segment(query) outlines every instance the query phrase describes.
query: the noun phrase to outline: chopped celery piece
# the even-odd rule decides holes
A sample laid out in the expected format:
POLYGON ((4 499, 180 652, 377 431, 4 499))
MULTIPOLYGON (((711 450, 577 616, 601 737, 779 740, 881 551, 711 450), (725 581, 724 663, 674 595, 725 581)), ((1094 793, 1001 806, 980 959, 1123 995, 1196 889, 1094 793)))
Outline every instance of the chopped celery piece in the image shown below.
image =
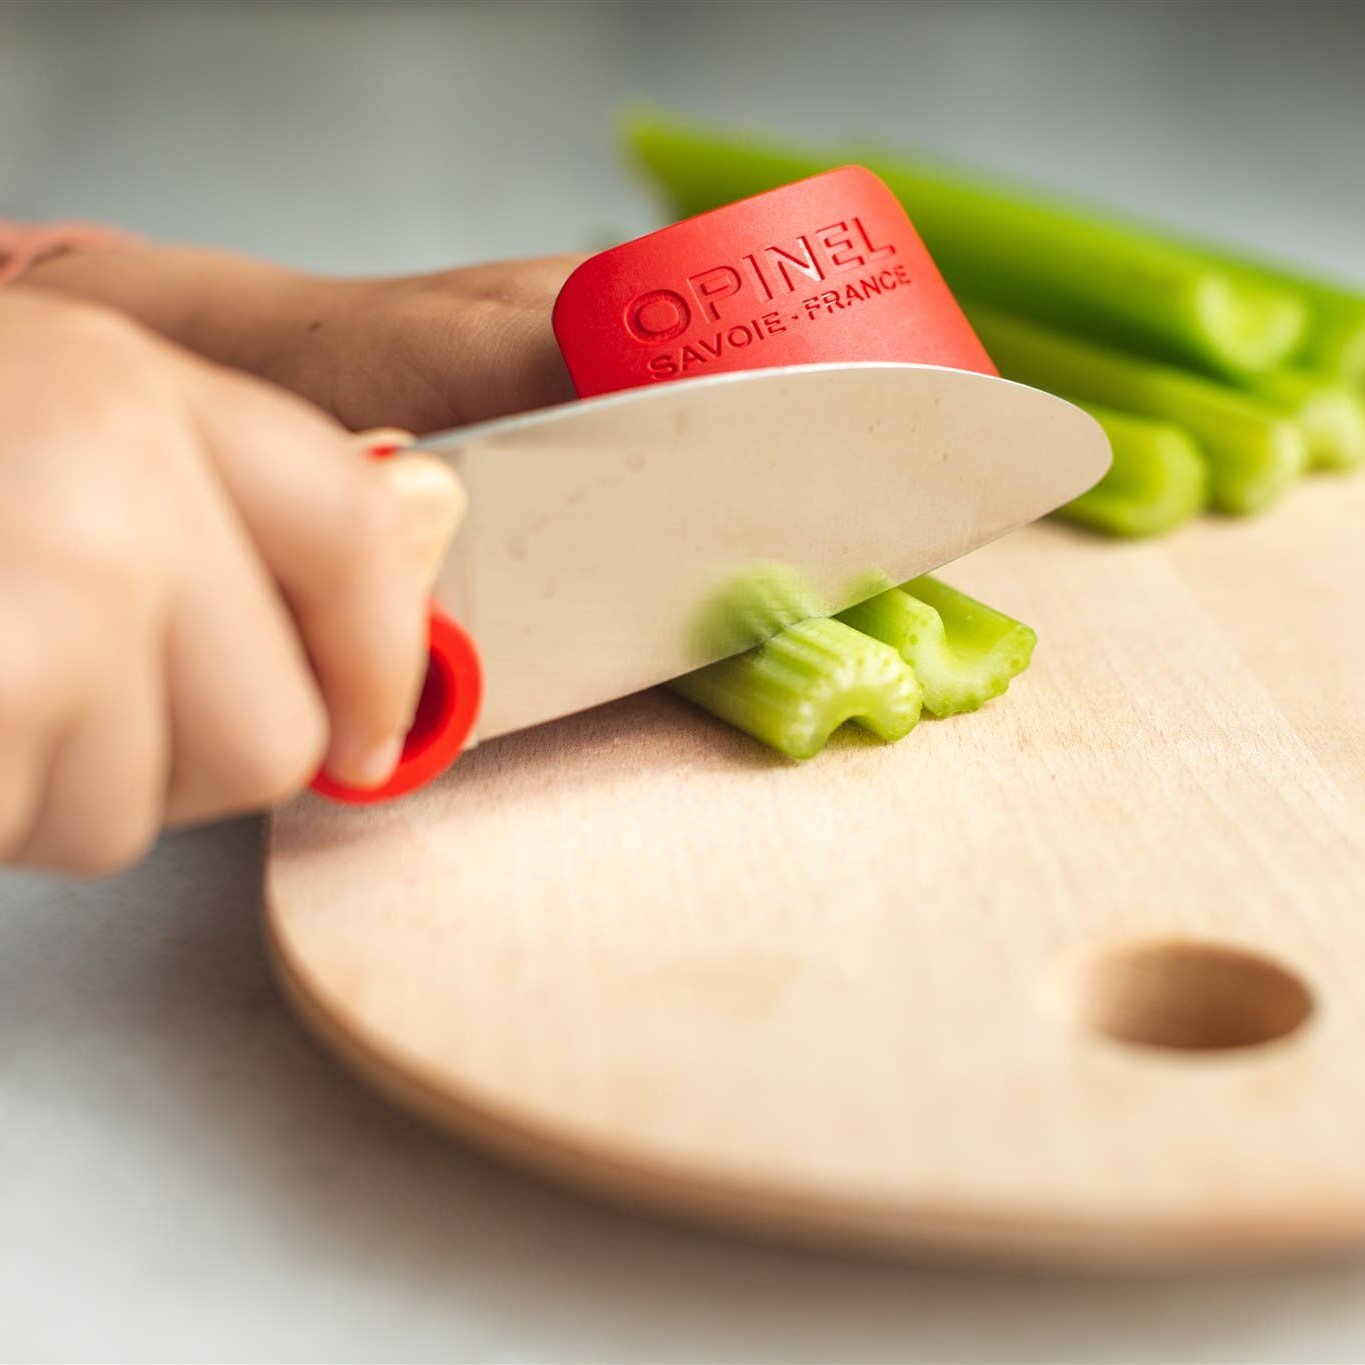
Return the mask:
POLYGON ((1354 388, 1338 375, 1315 374, 1299 370, 1276 370, 1247 379, 1247 386, 1252 393, 1281 408, 1296 420, 1306 439, 1309 467, 1327 470, 1351 469, 1365 461, 1365 392, 1354 388))
POLYGON ((894 649, 834 619, 818 618, 793 624, 757 648, 706 666, 669 684, 678 693, 759 740, 794 759, 806 759, 819 752, 835 729, 849 719, 888 742, 903 738, 917 723, 923 702, 914 672, 894 649))
POLYGON ((1029 665, 1037 636, 1031 628, 926 575, 858 604, 836 618, 897 650, 914 671, 923 693, 923 707, 935 716, 942 717, 975 710, 1006 691, 1011 681, 1029 665))
POLYGON ((727 657, 766 641, 788 626, 807 619, 828 614, 828 608, 795 566, 777 561, 757 561, 730 575, 708 598, 696 614, 692 634, 698 652, 711 657, 727 657))
POLYGON ((1296 291, 1241 269, 1225 267, 1201 252, 1153 231, 1007 188, 963 178, 932 165, 867 148, 819 149, 786 146, 648 113, 636 113, 623 121, 624 138, 637 163, 662 185, 676 211, 690 215, 854 160, 876 172, 900 199, 954 291, 1171 360, 1228 375, 1271 368, 1287 359, 1304 338, 1309 309, 1296 291))
POLYGON ((1211 500, 1216 509, 1246 515, 1267 508, 1306 469, 1307 447, 1303 433, 1281 410, 1255 397, 1216 382, 1063 333, 996 310, 964 301, 966 311, 983 344, 1004 375, 1017 381, 1100 404, 1170 421, 1189 430, 1209 463, 1211 500))
POLYGON ((1081 403, 1102 426, 1111 443, 1114 458, 1110 469, 1096 486, 1056 511, 1057 517, 1114 535, 1136 537, 1164 534, 1202 510, 1208 502, 1208 468, 1194 439, 1181 426, 1081 403))

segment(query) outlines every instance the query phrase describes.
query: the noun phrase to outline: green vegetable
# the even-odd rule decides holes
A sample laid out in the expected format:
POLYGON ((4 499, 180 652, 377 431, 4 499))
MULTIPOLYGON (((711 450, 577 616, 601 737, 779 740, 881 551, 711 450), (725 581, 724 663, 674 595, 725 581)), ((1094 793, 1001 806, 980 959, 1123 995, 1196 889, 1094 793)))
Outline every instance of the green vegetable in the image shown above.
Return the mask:
POLYGON ((782 146, 641 112, 625 119, 622 132, 635 159, 665 190, 678 213, 689 215, 852 161, 869 166, 900 199, 954 291, 1177 362, 1229 375, 1272 368, 1288 359, 1305 335, 1309 311, 1298 293, 1270 279, 1210 259, 1206 254, 1147 230, 1064 205, 949 174, 940 168, 867 148, 815 150, 782 146))
POLYGON ((1339 376, 1315 374, 1298 370, 1276 370, 1248 379, 1247 386, 1251 392, 1280 408, 1295 419, 1305 437, 1310 468, 1341 470, 1355 467, 1365 461, 1365 392, 1358 391, 1339 376))
POLYGON ((922 689, 924 708, 939 718, 978 709, 986 702, 1004 693, 1014 677, 1028 667, 1037 638, 1034 630, 929 576, 923 576, 852 607, 836 619, 895 648, 914 671, 922 689))
POLYGON ((1307 294, 1314 319, 1310 333, 1298 359, 1306 366, 1338 374, 1357 387, 1365 388, 1365 297, 1343 293, 1333 296, 1324 291, 1307 294))
POLYGON ((921 690, 914 672, 894 649, 833 618, 816 618, 791 625, 757 648, 707 666, 670 683, 676 692, 793 759, 806 759, 819 752, 835 729, 849 719, 888 742, 905 737, 916 725, 922 706, 921 690))
POLYGON ((1263 283, 1293 292, 1307 303, 1310 318, 1307 333, 1294 361, 1302 368, 1340 377, 1348 384, 1365 387, 1365 292, 1304 274, 1282 265, 1240 255, 1224 249, 1202 246, 1204 258, 1217 265, 1242 271, 1263 283))
POLYGON ((1208 502, 1208 469, 1198 445, 1185 429, 1168 422, 1150 419, 1088 404, 1081 404, 1099 421, 1111 443, 1114 458, 1110 469, 1096 486, 1056 511, 1056 516, 1107 533, 1129 537, 1157 535, 1169 531, 1202 510, 1208 502))
POLYGON ((1209 465, 1211 501, 1216 508, 1229 513, 1250 514, 1269 506, 1306 469, 1307 447, 1302 431, 1274 405, 1214 381, 1070 336, 996 310, 964 301, 968 315, 984 346, 1005 375, 1020 382, 1119 409, 1169 421, 1187 429, 1196 438, 1209 465))
POLYGON ((795 566, 775 561, 756 561, 730 575, 702 604, 693 623, 692 638, 699 653, 712 657, 726 657, 762 643, 784 628, 807 619, 828 614, 828 607, 795 566))

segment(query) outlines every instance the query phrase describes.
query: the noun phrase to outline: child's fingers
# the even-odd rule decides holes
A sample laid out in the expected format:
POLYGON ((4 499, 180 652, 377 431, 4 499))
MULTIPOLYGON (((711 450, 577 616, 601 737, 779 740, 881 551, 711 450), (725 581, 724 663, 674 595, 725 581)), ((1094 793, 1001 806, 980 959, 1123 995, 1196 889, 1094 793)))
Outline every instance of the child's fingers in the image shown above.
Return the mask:
POLYGON ((206 465, 191 467, 183 499, 192 542, 176 595, 166 652, 174 761, 167 804, 168 819, 180 823, 273 805, 301 790, 321 764, 329 736, 326 710, 294 623, 249 535, 216 483, 216 474, 206 465))
POLYGON ((137 650, 128 655, 129 668, 91 703, 57 747, 47 775, 45 792, 32 831, 16 856, 19 862, 93 875, 113 870, 133 862, 153 843, 163 818, 169 759, 169 740, 160 658, 150 650, 137 650))
POLYGON ((418 452, 398 456, 383 465, 381 471, 399 505, 406 547, 416 567, 419 584, 424 592, 431 592, 465 513, 467 497, 463 484, 448 466, 437 457, 418 452))
POLYGON ((325 767, 336 777, 359 786, 379 786, 392 774, 425 674, 426 591, 407 541, 403 510, 380 463, 360 459, 347 438, 330 423, 294 399, 242 378, 205 372, 196 388, 196 415, 226 489, 246 529, 289 606, 317 678, 332 726, 325 767))
POLYGON ((355 433, 350 438, 351 444, 362 456, 367 455, 373 458, 388 458, 412 444, 416 438, 410 430, 391 426, 382 426, 355 433))
POLYGON ((0 729, 0 772, 5 776, 0 788, 0 864, 12 863, 30 839, 41 808, 50 754, 55 743, 51 736, 3 725, 0 729))
POLYGON ((463 484, 446 463, 434 455, 405 449, 416 440, 412 433, 389 426, 358 433, 351 440, 361 455, 382 460, 382 471, 400 505, 408 549, 414 554, 424 590, 432 591, 442 565, 466 511, 467 497, 463 484))
POLYGON ((0 862, 10 861, 29 840, 41 807, 50 757, 57 741, 56 729, 66 700, 53 695, 61 686, 48 687, 41 676, 52 663, 63 663, 38 646, 38 640, 28 628, 28 615, 15 596, 0 600, 0 779, 0 862))
MULTIPOLYGON (((0 556, 0 795, 0 862, 17 859, 67 865, 35 842, 53 799, 64 802, 63 791, 80 787, 79 765, 64 761, 68 738, 82 726, 86 716, 119 686, 132 669, 160 666, 159 652, 148 643, 157 630, 157 613, 114 554, 94 552, 96 511, 75 516, 87 534, 86 562, 76 573, 60 554, 54 527, 35 527, 31 536, 12 525, 0 525, 0 544, 13 553, 0 556), (92 560, 99 560, 99 571, 88 573, 92 560)), ((76 866, 112 865, 120 847, 136 851, 146 840, 149 829, 113 828, 121 819, 154 821, 159 812, 159 790, 150 817, 136 797, 136 777, 117 784, 109 811, 95 807, 71 832, 70 847, 79 854, 76 866), (118 787, 129 787, 127 802, 118 787)))

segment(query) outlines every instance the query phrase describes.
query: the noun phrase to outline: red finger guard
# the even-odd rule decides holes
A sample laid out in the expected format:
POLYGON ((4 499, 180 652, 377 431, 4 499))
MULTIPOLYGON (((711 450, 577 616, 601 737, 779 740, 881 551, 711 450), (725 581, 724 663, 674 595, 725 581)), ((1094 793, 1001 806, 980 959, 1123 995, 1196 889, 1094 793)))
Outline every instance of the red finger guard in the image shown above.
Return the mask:
MULTIPOLYGON (((578 394, 587 397, 654 383, 734 371, 812 363, 880 361, 919 363, 997 373, 897 200, 876 175, 850 165, 701 215, 602 253, 579 266, 564 284, 553 309, 553 329, 578 394)), ((430 667, 417 716, 393 779, 378 789, 357 789, 320 774, 312 789, 337 800, 361 804, 387 800, 424 785, 455 761, 472 729, 481 700, 482 678, 476 647, 457 624, 432 607, 430 667)))
POLYGON ((997 373, 898 201, 881 180, 863 167, 847 166, 704 214, 607 251, 578 266, 559 294, 552 316, 556 337, 579 396, 586 397, 656 382, 803 363, 874 361, 914 362, 997 373))

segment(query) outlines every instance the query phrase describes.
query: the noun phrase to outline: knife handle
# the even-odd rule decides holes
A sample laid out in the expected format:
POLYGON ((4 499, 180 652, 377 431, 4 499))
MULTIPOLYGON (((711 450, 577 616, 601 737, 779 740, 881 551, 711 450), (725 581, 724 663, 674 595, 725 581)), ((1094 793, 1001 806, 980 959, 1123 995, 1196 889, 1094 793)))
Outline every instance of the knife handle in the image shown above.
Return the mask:
MULTIPOLYGON (((428 665, 417 708, 394 773, 383 786, 362 789, 341 782, 324 772, 319 772, 310 784, 310 790, 335 801, 357 805, 381 803, 415 790, 443 773, 460 755, 477 719, 483 692, 483 671, 476 645, 460 625, 432 602, 428 610, 428 665)), ((385 459, 397 453, 397 445, 374 447, 368 453, 371 458, 385 459)))
POLYGON ((417 708, 396 769, 387 783, 375 788, 351 787, 320 771, 309 786, 312 791, 335 801, 358 805, 384 802, 413 791, 441 774, 458 758, 472 730, 479 710, 483 686, 481 662, 474 641, 455 621, 433 604, 429 609, 428 668, 417 708))

